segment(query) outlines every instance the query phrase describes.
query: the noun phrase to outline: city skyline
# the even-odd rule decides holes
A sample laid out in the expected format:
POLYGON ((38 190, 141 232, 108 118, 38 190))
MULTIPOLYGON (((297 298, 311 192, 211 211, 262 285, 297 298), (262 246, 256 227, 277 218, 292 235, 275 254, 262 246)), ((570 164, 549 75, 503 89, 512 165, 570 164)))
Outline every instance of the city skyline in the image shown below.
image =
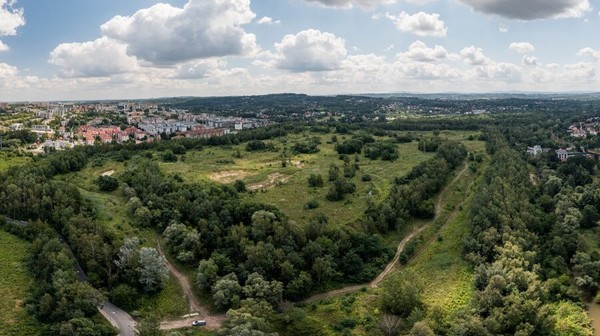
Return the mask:
POLYGON ((599 82, 600 46, 595 36, 600 27, 599 1, 576 0, 529 1, 525 4, 515 0, 397 0, 199 0, 158 2, 142 0, 122 3, 116 0, 90 4, 69 0, 42 3, 31 0, 0 0, 0 101, 112 99, 188 96, 238 95, 290 92, 313 94, 333 94, 407 92, 466 92, 530 91, 547 92, 574 91, 597 91, 599 82))

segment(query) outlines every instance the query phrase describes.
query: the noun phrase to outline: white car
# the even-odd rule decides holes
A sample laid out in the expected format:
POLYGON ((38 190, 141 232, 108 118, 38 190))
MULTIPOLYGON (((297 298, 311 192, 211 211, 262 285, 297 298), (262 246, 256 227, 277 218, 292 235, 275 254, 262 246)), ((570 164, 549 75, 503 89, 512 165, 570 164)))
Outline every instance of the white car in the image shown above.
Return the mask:
POLYGON ((206 321, 202 320, 197 320, 192 322, 192 326, 206 326, 206 321))

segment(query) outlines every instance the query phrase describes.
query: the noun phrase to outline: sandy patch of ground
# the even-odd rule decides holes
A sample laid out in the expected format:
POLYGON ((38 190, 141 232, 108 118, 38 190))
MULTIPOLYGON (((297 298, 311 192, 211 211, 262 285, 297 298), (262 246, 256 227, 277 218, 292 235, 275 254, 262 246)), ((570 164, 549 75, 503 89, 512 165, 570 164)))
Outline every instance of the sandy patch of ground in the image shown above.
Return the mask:
POLYGON ((241 180, 250 174, 246 171, 240 170, 229 170, 227 171, 222 171, 211 174, 209 177, 212 180, 221 183, 231 183, 235 181, 236 180, 241 180))
POLYGON ((115 172, 115 170, 110 170, 105 172, 104 172, 100 175, 103 176, 112 176, 115 172))
POLYGON ((529 175, 530 180, 533 186, 538 186, 539 183, 538 178, 536 174, 532 172, 530 172, 529 175))
POLYGON ((248 186, 247 189, 252 191, 257 190, 264 189, 268 189, 274 186, 279 182, 283 182, 287 181, 290 177, 291 176, 284 175, 278 172, 273 173, 268 175, 266 180, 259 183, 253 184, 248 186))

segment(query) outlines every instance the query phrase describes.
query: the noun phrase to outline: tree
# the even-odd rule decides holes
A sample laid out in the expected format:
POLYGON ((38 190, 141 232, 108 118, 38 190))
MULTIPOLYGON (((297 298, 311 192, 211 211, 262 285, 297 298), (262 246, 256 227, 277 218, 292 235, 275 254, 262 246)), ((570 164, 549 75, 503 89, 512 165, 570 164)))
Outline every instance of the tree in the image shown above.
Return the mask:
POLYGON ((139 273, 139 281, 145 292, 155 292, 163 288, 169 276, 169 272, 167 267, 166 260, 163 256, 161 256, 155 248, 143 247, 139 253, 139 266, 137 270, 139 273))
POLYGON ((237 308, 240 303, 240 296, 242 292, 242 288, 239 284, 238 279, 235 273, 231 273, 218 280, 212 288, 213 292, 213 301, 216 307, 222 310, 230 308, 237 308))
POLYGON ((414 274, 405 272, 393 274, 390 278, 383 283, 382 307, 385 312, 403 317, 408 317, 415 309, 424 307, 420 296, 421 288, 420 283, 414 274))
POLYGON ((322 176, 319 174, 311 174, 308 178, 308 183, 310 187, 322 187, 324 184, 322 176))
POLYGON ((210 289, 214 284, 217 278, 219 269, 218 267, 212 258, 210 258, 207 260, 204 259, 200 261, 196 278, 196 284, 200 289, 205 290, 210 289))
POLYGON ((334 181, 338 180, 340 172, 339 167, 332 163, 330 166, 329 170, 329 174, 328 177, 329 181, 334 181))
POLYGON ((163 335, 160 329, 160 323, 155 317, 151 316, 144 319, 137 324, 136 336, 161 336, 163 335))
POLYGON ((399 316, 388 314, 384 314, 380 319, 378 323, 379 328, 382 332, 384 336, 394 336, 398 335, 401 323, 401 320, 399 316))
POLYGON ((96 180, 96 184, 98 185, 100 190, 103 191, 108 192, 116 190, 118 188, 119 184, 118 180, 111 176, 101 176, 96 180))
POLYGON ((244 294, 247 298, 252 298, 258 300, 264 300, 270 304, 275 307, 281 302, 282 298, 283 290, 283 286, 281 282, 277 281, 266 281, 260 274, 256 273, 251 273, 246 281, 245 285, 242 289, 244 294))

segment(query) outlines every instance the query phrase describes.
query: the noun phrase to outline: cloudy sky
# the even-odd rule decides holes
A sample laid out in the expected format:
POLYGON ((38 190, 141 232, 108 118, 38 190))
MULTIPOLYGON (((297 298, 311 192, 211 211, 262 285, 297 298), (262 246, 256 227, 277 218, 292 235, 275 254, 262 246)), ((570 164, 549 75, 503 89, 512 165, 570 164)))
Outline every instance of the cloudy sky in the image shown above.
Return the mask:
POLYGON ((237 95, 291 92, 315 94, 412 92, 573 91, 600 91, 600 0, 175 0, 160 2, 144 0, 52 0, 0 0, 0 101, 41 100, 63 100, 181 96, 237 95))

